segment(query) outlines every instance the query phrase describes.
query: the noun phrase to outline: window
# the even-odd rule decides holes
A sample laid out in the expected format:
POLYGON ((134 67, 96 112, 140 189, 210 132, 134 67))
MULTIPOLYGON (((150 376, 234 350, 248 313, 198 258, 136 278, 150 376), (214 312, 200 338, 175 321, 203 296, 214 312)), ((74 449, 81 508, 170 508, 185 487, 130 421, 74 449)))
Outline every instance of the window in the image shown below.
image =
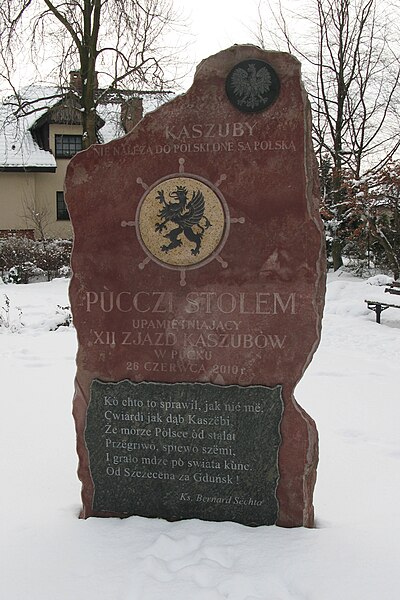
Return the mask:
POLYGON ((55 151, 56 158, 70 158, 82 149, 82 135, 55 135, 55 151))
POLYGON ((64 200, 64 192, 62 191, 58 191, 57 190, 56 195, 57 220, 70 220, 69 214, 64 200))

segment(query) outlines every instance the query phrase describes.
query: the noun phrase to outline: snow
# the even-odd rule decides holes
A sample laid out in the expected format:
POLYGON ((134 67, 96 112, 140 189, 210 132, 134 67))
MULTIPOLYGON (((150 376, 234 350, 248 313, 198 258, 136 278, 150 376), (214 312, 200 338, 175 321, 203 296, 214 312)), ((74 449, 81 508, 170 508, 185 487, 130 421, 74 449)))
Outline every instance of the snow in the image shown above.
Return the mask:
POLYGON ((367 282, 374 287, 367 292, 365 299, 370 301, 384 304, 388 304, 400 308, 400 294, 393 291, 386 292, 385 289, 390 289, 389 284, 392 284, 393 279, 382 275, 377 275, 367 280, 367 282))
POLYGON ((8 120, 8 116, 0 108, 0 168, 26 168, 31 167, 52 169, 56 167, 56 163, 54 157, 48 152, 39 148, 25 124, 25 118, 21 118, 19 122, 8 120))
MULTIPOLYGON (((16 110, 15 100, 11 97, 0 102, 0 169, 18 169, 31 168, 54 169, 57 163, 51 152, 40 148, 33 137, 30 128, 53 106, 61 100, 63 90, 55 87, 31 86, 20 91, 24 100, 34 103, 35 110, 28 114, 17 119, 12 112, 16 110)), ((101 141, 105 143, 125 135, 121 122, 121 103, 116 101, 105 104, 98 104, 97 111, 100 117, 104 120, 104 124, 100 131, 101 141)), ((153 110, 165 100, 160 94, 144 95, 143 107, 145 113, 153 110)), ((68 89, 63 89, 66 94, 68 89)))
POLYGON ((21 90, 22 97, 27 101, 36 102, 35 111, 16 119, 13 114, 17 107, 12 104, 13 98, 5 99, 5 103, 0 104, 0 167, 5 168, 56 168, 56 160, 51 153, 40 148, 33 138, 30 128, 49 108, 57 102, 60 98, 45 99, 58 93, 56 89, 42 86, 32 86, 21 90), (11 100, 11 104, 6 103, 11 100), (44 99, 38 102, 40 98, 44 99))
POLYGON ((98 105, 97 110, 98 115, 102 118, 105 124, 103 126, 100 131, 101 138, 103 143, 106 143, 126 135, 121 122, 121 107, 118 105, 109 103, 98 105))
MULTIPOLYGON (((104 123, 99 133, 103 144, 127 135, 122 125, 121 118, 121 101, 115 101, 113 102, 104 102, 97 105, 97 114, 103 119, 104 123)), ((143 113, 146 114, 154 110, 166 101, 166 100, 162 94, 145 94, 142 95, 143 109, 143 113)), ((142 97, 140 91, 137 92, 138 97, 142 97)))
POLYGON ((1 560, 0 597, 6 600, 308 600, 395 600, 399 597, 400 513, 398 506, 400 494, 400 405, 399 401, 400 313, 396 308, 385 311, 381 326, 375 323, 375 314, 367 309, 364 300, 375 286, 342 272, 329 277, 321 343, 312 362, 296 391, 297 400, 317 422, 320 438, 320 461, 315 495, 316 529, 248 528, 237 524, 190 521, 171 523, 143 518, 79 520, 80 486, 75 473, 77 463, 71 405, 75 367, 76 338, 73 328, 62 327, 50 332, 58 318, 56 306, 67 306, 67 279, 27 285, 0 285, 0 306, 5 306, 4 293, 9 299, 16 328, 0 327, 0 362, 2 417, 0 424, 2 489, 1 500, 1 560))

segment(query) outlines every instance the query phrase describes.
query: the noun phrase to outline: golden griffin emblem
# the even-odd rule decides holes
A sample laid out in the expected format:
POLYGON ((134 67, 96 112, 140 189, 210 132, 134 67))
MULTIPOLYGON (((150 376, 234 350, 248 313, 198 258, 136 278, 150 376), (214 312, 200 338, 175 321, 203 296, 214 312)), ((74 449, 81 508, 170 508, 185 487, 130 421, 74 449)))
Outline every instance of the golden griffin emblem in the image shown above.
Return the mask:
POLYGON ((162 207, 158 214, 162 220, 156 224, 155 231, 161 233, 166 229, 169 222, 177 225, 163 236, 170 242, 161 246, 161 250, 166 253, 182 245, 182 235, 195 244, 191 251, 192 256, 197 256, 200 251, 202 239, 206 230, 211 226, 210 220, 204 215, 205 207, 205 201, 204 194, 199 190, 193 190, 191 199, 188 198, 188 189, 184 186, 178 185, 175 190, 169 193, 169 197, 174 199, 168 202, 165 198, 165 194, 163 189, 158 191, 156 198, 161 203, 162 207))

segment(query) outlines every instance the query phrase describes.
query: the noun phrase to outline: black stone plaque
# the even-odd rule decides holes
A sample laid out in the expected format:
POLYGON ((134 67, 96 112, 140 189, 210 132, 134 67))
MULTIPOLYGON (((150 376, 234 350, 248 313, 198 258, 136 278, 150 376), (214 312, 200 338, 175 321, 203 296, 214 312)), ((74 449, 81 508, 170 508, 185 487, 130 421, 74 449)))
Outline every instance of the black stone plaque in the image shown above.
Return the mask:
POLYGON ((267 62, 256 59, 249 59, 239 63, 231 70, 226 79, 226 93, 232 105, 242 112, 249 113, 261 112, 270 106, 278 98, 280 87, 279 79, 274 69, 267 62))
POLYGON ((165 518, 169 520, 196 518, 217 521, 229 520, 249 525, 269 525, 276 522, 278 510, 276 489, 279 476, 278 467, 278 454, 281 441, 280 426, 283 411, 282 386, 272 388, 261 386, 220 386, 208 383, 136 383, 126 380, 115 383, 105 383, 95 379, 92 383, 85 435, 94 487, 93 510, 123 516, 135 515, 165 518))

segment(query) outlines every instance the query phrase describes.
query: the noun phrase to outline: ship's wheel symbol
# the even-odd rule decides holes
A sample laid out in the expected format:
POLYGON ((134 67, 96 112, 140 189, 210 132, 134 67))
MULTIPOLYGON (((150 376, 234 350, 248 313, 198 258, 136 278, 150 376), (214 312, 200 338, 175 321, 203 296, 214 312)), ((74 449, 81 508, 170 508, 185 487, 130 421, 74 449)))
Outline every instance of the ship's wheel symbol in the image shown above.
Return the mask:
POLYGON ((168 176, 149 186, 139 177, 137 181, 145 191, 138 205, 134 221, 121 221, 121 227, 134 226, 139 241, 147 256, 138 266, 143 270, 148 262, 153 261, 163 267, 180 271, 180 286, 186 286, 186 271, 202 267, 213 260, 217 260, 224 269, 229 265, 220 255, 228 236, 231 223, 245 223, 245 218, 230 218, 228 207, 219 187, 226 177, 222 174, 215 185, 196 175, 184 172, 185 158, 179 158, 179 173, 168 176))

